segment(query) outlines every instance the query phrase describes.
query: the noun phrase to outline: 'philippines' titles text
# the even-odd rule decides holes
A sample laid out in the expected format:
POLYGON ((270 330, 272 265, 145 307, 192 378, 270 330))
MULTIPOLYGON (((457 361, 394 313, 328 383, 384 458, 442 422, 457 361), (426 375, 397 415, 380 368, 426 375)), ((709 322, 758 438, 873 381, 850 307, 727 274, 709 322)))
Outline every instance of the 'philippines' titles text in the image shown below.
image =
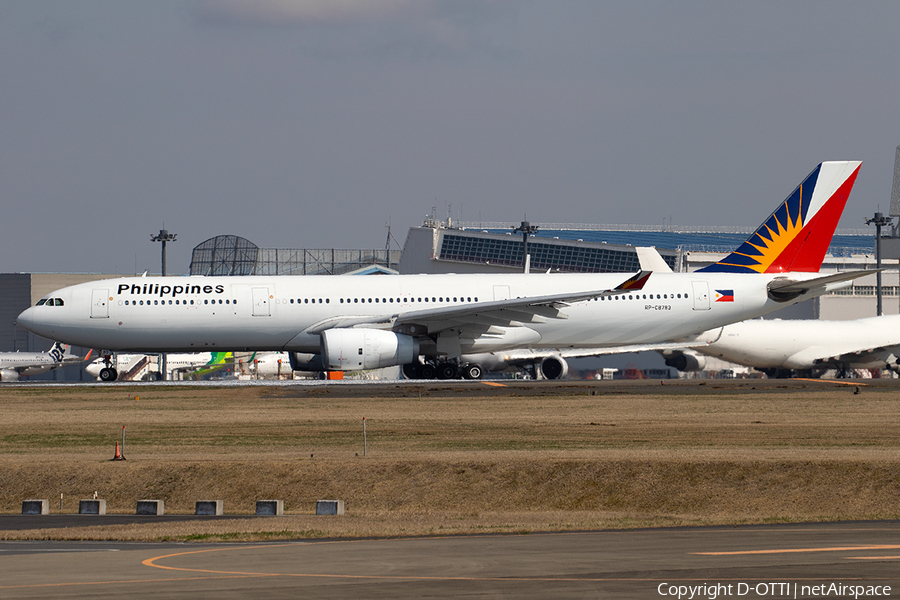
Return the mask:
POLYGON ((133 295, 152 295, 162 297, 168 296, 175 297, 179 295, 200 294, 200 293, 209 294, 215 293, 220 294, 224 293, 224 286, 220 284, 216 285, 173 285, 175 286, 155 284, 119 284, 117 293, 122 294, 127 292, 133 295))

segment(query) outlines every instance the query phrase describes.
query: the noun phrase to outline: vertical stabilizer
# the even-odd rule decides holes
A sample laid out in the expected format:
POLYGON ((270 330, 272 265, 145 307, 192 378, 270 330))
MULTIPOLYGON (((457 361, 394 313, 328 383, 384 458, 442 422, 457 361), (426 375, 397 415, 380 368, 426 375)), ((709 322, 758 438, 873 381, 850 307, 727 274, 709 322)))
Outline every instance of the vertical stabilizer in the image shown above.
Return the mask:
POLYGON ((699 270, 706 272, 760 273, 802 272, 817 272, 822 263, 861 165, 859 161, 822 162, 806 178, 751 236, 731 254, 714 264, 699 270))

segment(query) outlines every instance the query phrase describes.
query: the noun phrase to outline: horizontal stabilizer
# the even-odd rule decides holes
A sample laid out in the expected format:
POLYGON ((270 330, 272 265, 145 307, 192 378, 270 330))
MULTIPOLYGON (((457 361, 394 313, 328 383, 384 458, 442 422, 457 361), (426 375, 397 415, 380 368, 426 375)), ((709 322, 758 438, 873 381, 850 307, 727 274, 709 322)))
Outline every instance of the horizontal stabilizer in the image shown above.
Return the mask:
POLYGON ((831 285, 845 282, 878 272, 878 270, 862 270, 839 273, 806 280, 780 279, 774 280, 768 284, 768 293, 770 298, 779 302, 791 300, 809 291, 827 288, 837 289, 843 286, 833 286, 831 285))

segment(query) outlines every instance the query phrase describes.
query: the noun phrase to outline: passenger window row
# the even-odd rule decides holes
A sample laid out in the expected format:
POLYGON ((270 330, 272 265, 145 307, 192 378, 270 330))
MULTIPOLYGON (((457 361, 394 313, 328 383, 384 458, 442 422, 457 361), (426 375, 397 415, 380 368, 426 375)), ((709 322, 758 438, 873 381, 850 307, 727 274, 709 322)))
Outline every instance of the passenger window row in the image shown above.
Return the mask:
MULTIPOLYGON (((392 297, 346 298, 339 298, 338 302, 342 304, 370 304, 375 303, 379 304, 400 303, 434 303, 457 302, 478 302, 478 297, 451 297, 425 297, 397 298, 392 297)), ((280 301, 286 304, 315 304, 330 303, 330 299, 314 298, 294 299, 280 301)))
MULTIPOLYGON (((124 306, 163 305, 195 305, 195 300, 182 300, 178 299, 174 300, 167 300, 124 300, 124 306)), ((203 305, 230 304, 237 304, 237 300, 225 299, 211 300, 207 299, 203 301, 203 305)), ((200 305, 200 301, 197 301, 196 305, 200 305)))
MULTIPOLYGON (((469 302, 479 302, 477 297, 452 297, 416 297, 406 298, 405 302, 410 303, 426 303, 469 302)), ((404 303, 403 298, 383 298, 341 298, 339 302, 343 303, 404 303)))
POLYGON ((628 294, 626 298, 626 294, 621 294, 609 296, 603 296, 592 299, 596 301, 635 299, 637 300, 670 299, 683 299, 681 298, 687 299, 689 295, 680 293, 678 294, 628 294))

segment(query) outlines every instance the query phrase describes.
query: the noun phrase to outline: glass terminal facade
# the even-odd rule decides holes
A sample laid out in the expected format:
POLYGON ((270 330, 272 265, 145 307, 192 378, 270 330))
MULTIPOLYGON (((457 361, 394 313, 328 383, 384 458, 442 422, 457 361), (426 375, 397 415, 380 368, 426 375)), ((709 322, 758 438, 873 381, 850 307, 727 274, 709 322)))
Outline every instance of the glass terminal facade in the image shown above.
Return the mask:
POLYGON ((194 248, 190 268, 190 275, 224 276, 239 275, 294 275, 341 274, 376 265, 385 266, 390 269, 399 264, 400 250, 286 249, 262 249, 244 238, 231 235, 223 235, 206 240, 194 248))
MULTIPOLYGON (((582 273, 611 272, 633 272, 641 269, 635 249, 612 245, 608 248, 593 245, 566 243, 559 240, 543 241, 538 238, 528 238, 528 252, 531 256, 531 268, 536 271, 551 269, 555 271, 582 273)), ((518 236, 497 236, 454 233, 449 230, 443 230, 438 259, 443 260, 509 266, 520 266, 524 264, 522 239, 518 236)), ((677 257, 669 252, 662 256, 671 268, 675 268, 677 257)))

